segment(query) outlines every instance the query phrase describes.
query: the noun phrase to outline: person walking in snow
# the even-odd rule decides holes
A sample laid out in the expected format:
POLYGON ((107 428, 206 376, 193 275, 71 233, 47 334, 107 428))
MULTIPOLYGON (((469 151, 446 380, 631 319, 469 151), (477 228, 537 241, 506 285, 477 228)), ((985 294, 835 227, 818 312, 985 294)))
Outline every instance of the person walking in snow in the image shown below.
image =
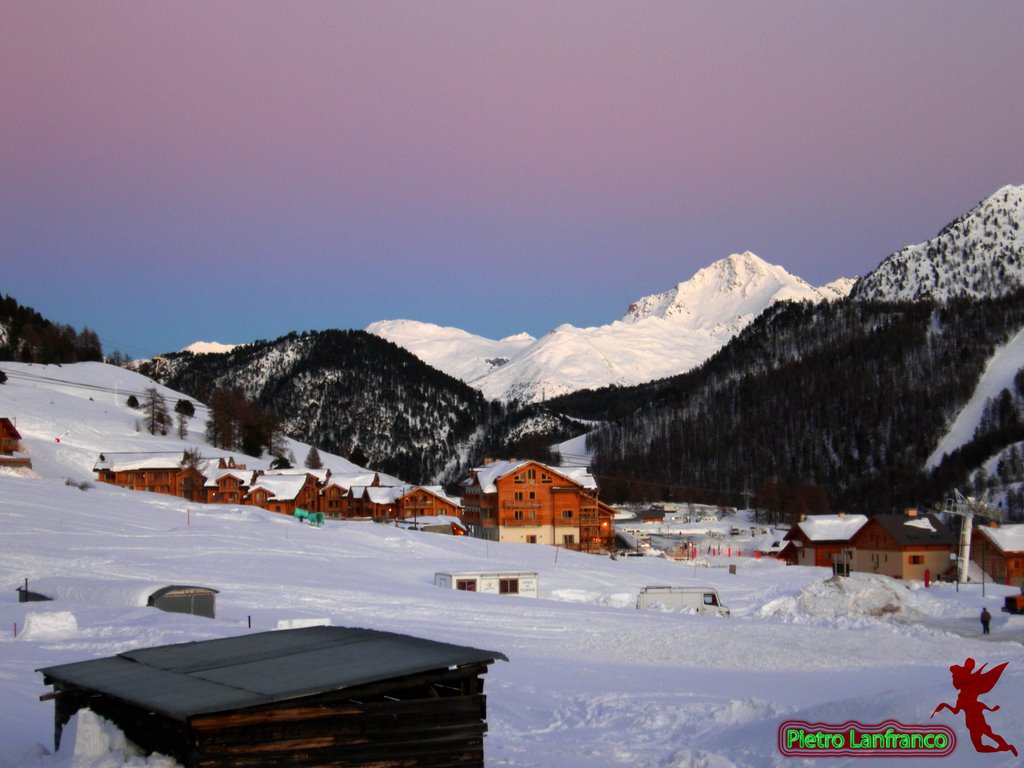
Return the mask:
POLYGON ((983 630, 983 634, 990 634, 990 627, 991 615, 987 609, 983 607, 983 609, 980 615, 980 619, 982 626, 983 630))

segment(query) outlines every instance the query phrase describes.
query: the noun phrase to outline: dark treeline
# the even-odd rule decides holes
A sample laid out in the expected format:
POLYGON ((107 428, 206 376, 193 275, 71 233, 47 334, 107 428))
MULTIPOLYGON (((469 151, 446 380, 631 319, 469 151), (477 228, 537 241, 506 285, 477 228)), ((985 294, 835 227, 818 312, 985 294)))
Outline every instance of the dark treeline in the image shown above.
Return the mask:
POLYGON ((463 470, 464 449, 480 425, 488 422, 492 408, 479 392, 429 366, 405 350, 377 336, 360 331, 331 330, 288 335, 274 341, 258 341, 221 354, 196 355, 183 353, 165 356, 142 368, 144 373, 205 403, 218 388, 236 391, 278 417, 285 434, 346 458, 361 466, 373 467, 413 483, 453 477, 463 470))
POLYGON ((557 409, 581 417, 611 420, 591 438, 604 496, 615 499, 665 498, 735 504, 751 499, 753 505, 793 512, 884 512, 915 504, 939 503, 952 488, 966 485, 982 454, 986 458, 1019 437, 1020 392, 1007 393, 973 443, 962 450, 959 462, 947 459, 933 475, 922 471, 927 459, 975 388, 991 353, 1024 324, 1024 293, 985 301, 891 303, 841 302, 817 304, 786 303, 773 306, 703 366, 689 373, 636 388, 575 393, 550 404, 557 409))
POLYGON ((0 360, 29 363, 56 364, 90 361, 101 361, 103 357, 100 341, 96 333, 87 328, 77 331, 68 325, 51 322, 31 308, 20 305, 14 298, 5 295, 0 298, 0 325, 6 332, 0 335, 0 360))

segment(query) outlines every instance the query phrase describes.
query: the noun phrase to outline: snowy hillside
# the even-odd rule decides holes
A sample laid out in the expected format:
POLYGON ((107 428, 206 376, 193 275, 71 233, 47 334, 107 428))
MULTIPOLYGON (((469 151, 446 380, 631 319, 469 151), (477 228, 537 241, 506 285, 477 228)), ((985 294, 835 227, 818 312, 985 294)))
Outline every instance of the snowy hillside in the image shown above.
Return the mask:
MULTIPOLYGON (((1024 743, 1024 711, 1013 705, 1024 696, 1024 618, 998 612, 1006 586, 924 586, 860 574, 835 584, 824 569, 790 567, 749 557, 703 556, 694 565, 650 557, 609 559, 532 545, 505 545, 355 522, 335 522, 318 529, 256 508, 189 504, 180 499, 98 485, 81 489, 64 481, 86 479, 100 450, 163 450, 179 440, 138 433, 123 397, 150 384, 136 374, 102 365, 18 366, 1 364, 10 379, 0 387, 0 415, 15 417, 35 469, 31 476, 0 475, 0 626, 5 627, 0 644, 0 767, 95 768, 168 765, 166 761, 128 757, 84 711, 65 730, 62 751, 52 755, 53 707, 36 669, 144 647, 242 634, 313 622, 374 628, 499 651, 510 659, 493 665, 486 676, 489 733, 484 741, 488 765, 565 768, 790 765, 778 752, 778 728, 784 721, 943 724, 955 731, 959 745, 951 756, 928 763, 945 766, 1017 766, 1020 761, 1006 754, 978 756, 960 717, 945 711, 929 719, 937 704, 956 700, 948 667, 969 657, 988 664, 1010 662, 997 686, 981 699, 1000 710, 984 713, 992 729, 1020 748, 1024 743), (436 570, 535 570, 539 575, 540 599, 444 591, 432 584, 436 570), (639 589, 656 584, 715 586, 732 612, 731 619, 634 608, 639 589), (215 620, 147 609, 143 585, 194 584, 219 589, 215 620), (56 594, 54 602, 18 604, 15 589, 27 580, 56 594), (983 604, 994 613, 993 634, 982 640, 976 618, 983 604)), ((855 760, 856 765, 899 765, 893 760, 855 760)), ((844 759, 813 761, 820 766, 851 765, 844 759)))
POLYGON ((536 341, 530 334, 522 333, 496 341, 472 334, 460 329, 410 320, 386 320, 372 323, 365 330, 401 346, 435 368, 463 381, 470 382, 503 365, 536 341))
POLYGON ((1024 205, 1024 186, 1005 186, 981 202, 972 210, 946 226, 936 237, 921 244, 907 246, 886 258, 878 268, 858 282, 850 297, 862 300, 914 300, 929 298, 943 301, 959 297, 975 298, 1005 295, 1024 287, 1024 205))
POLYGON ((582 389, 614 385, 629 386, 685 372, 703 362, 754 319, 766 307, 779 300, 819 301, 844 297, 853 283, 845 279, 819 289, 748 252, 729 256, 699 271, 689 280, 664 293, 645 297, 631 304, 626 316, 610 324, 586 329, 564 324, 537 340, 516 336, 496 343, 461 331, 408 321, 390 321, 373 324, 366 329, 405 347, 429 364, 480 389, 488 399, 539 401, 582 389))

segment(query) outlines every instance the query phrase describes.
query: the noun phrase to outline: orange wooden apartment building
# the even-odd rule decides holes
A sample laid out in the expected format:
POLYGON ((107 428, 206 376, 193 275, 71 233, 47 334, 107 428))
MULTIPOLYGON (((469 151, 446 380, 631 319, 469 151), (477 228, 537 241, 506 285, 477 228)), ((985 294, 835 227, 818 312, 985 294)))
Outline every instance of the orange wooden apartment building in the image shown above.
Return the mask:
POLYGON ((491 540, 557 545, 580 551, 602 551, 612 549, 614 542, 613 509, 599 502, 597 483, 587 468, 554 468, 533 460, 486 461, 483 467, 474 468, 462 484, 463 519, 474 536, 491 540))

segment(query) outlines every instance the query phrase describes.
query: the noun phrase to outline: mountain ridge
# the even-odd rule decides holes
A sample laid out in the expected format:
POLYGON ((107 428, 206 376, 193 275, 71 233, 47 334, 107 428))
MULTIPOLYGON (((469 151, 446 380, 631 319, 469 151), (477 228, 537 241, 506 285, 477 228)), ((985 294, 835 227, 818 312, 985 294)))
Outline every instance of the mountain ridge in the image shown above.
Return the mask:
POLYGON ((1024 285, 1024 186, 1005 185, 981 201, 972 209, 943 227, 935 237, 922 243, 907 246, 891 254, 853 287, 849 298, 855 300, 919 301, 928 299, 943 302, 959 298, 988 298, 1008 295, 1024 285))
POLYGON ((714 262, 668 291, 639 298, 630 304, 625 315, 608 324, 586 328, 563 324, 541 337, 528 342, 520 335, 496 342, 470 334, 460 337, 467 332, 410 321, 378 321, 365 329, 408 349, 427 363, 470 384, 492 400, 535 402, 577 391, 608 386, 629 386, 682 373, 700 364, 731 339, 769 305, 782 300, 816 301, 840 299, 847 294, 854 281, 846 277, 818 289, 777 265, 771 265, 748 250, 714 262))

